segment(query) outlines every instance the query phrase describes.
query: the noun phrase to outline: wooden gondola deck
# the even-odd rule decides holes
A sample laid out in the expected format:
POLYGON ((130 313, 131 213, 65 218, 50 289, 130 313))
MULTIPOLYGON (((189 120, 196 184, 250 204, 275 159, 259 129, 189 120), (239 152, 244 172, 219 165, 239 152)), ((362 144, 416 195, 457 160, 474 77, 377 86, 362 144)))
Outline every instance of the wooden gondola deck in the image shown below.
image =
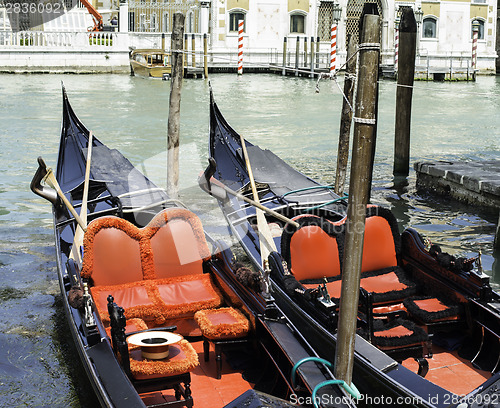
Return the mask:
MULTIPOLYGON (((433 358, 427 358, 429 365, 429 371, 425 377, 426 379, 439 386, 458 395, 465 395, 469 393, 485 382, 485 380, 491 377, 491 373, 474 368, 470 362, 460 357, 457 351, 450 352, 437 346, 433 346, 433 358)), ((418 365, 414 359, 411 358, 403 361, 402 365, 416 373, 418 369, 418 365)))
MULTIPOLYGON (((226 361, 223 353, 223 366, 221 380, 216 380, 216 373, 215 356, 212 348, 210 352, 210 358, 208 362, 204 362, 203 345, 202 341, 191 342, 198 355, 200 364, 191 374, 191 386, 193 398, 196 408, 204 408, 223 407, 232 401, 246 391, 252 388, 252 384, 243 379, 242 373, 231 369, 229 365, 226 361)), ((148 405, 157 404, 174 400, 173 389, 168 392, 164 391, 155 393, 145 394, 142 397, 148 405)))

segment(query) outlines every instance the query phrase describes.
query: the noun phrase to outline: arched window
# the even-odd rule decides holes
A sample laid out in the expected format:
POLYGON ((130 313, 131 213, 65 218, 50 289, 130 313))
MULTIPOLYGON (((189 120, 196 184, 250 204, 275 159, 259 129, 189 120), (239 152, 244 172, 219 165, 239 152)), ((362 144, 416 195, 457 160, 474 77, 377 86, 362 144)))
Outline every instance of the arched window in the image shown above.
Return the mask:
POLYGON ((246 14, 241 11, 233 11, 229 13, 229 31, 232 32, 238 32, 238 22, 241 20, 245 21, 244 22, 244 26, 243 31, 246 32, 246 22, 245 15, 246 14))
POLYGON ((294 14, 290 15, 290 33, 294 33, 303 34, 305 33, 305 16, 302 14, 294 14))
POLYGON ((427 17, 423 19, 422 33, 422 37, 425 38, 437 38, 437 21, 435 18, 431 17, 427 17))
MULTIPOLYGON (((476 19, 478 23, 478 39, 480 40, 484 40, 484 20, 476 19)), ((473 26, 471 21, 471 40, 473 37, 473 26)))

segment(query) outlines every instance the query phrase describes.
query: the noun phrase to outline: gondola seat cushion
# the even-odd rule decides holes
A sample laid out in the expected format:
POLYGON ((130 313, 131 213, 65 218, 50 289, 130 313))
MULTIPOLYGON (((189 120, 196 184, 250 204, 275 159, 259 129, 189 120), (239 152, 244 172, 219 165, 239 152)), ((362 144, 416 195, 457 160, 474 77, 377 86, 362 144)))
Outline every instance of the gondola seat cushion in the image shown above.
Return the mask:
POLYGON ((195 319, 199 326, 204 337, 211 340, 232 339, 244 337, 248 335, 250 328, 249 320, 239 310, 229 307, 223 307, 225 308, 201 310, 195 313, 195 319))
MULTIPOLYGON (((362 273, 360 281, 360 287, 373 294, 373 300, 374 304, 379 304, 400 301, 405 298, 413 295, 416 291, 416 285, 411 281, 407 279, 403 271, 399 266, 382 269, 374 272, 362 273)), ((341 289, 341 277, 337 277, 333 279, 327 279, 326 287, 332 299, 340 299, 341 289)), ((304 283, 304 286, 311 289, 317 287, 319 282, 304 283)))
POLYGON ((123 219, 115 217, 105 217, 97 219, 90 223, 84 237, 84 256, 81 276, 92 282, 91 292, 102 320, 109 320, 107 313, 107 296, 112 295, 117 303, 124 307, 127 318, 140 318, 148 321, 152 320, 157 324, 163 324, 167 319, 193 317, 195 312, 202 308, 219 307, 222 301, 221 296, 211 280, 210 275, 203 273, 203 261, 211 256, 200 221, 197 216, 185 209, 176 208, 164 210, 155 216, 147 226, 141 229, 123 219))
POLYGON ((187 373, 193 370, 199 365, 198 354, 190 343, 187 340, 183 339, 177 343, 169 346, 169 356, 161 360, 150 360, 143 357, 140 348, 129 349, 130 363, 130 369, 132 377, 136 380, 148 380, 158 378, 168 377, 187 373))
POLYGON ((388 323, 384 323, 378 320, 374 321, 373 334, 373 343, 378 347, 385 350, 403 348, 424 343, 430 339, 425 331, 409 320, 398 318, 388 323))
POLYGON ((440 299, 436 297, 426 296, 415 296, 405 299, 403 302, 409 313, 418 320, 426 324, 450 321, 455 321, 460 319, 460 306, 457 304, 452 304, 451 302, 440 299))

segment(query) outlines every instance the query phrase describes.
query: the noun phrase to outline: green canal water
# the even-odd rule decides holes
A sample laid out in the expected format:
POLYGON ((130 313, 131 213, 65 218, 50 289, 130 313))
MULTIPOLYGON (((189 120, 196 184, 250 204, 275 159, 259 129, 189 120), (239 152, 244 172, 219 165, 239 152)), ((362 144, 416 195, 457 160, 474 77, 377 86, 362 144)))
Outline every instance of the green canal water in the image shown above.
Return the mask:
MULTIPOLYGON (((166 134, 170 83, 119 75, 0 75, 0 407, 95 407, 97 403, 81 368, 66 323, 57 281, 51 210, 49 204, 31 193, 28 186, 36 168, 36 159, 40 154, 50 166, 55 166, 61 123, 61 80, 65 83, 71 103, 80 119, 104 143, 119 150, 160 186, 165 186, 166 134)), ((327 79, 319 83, 320 93, 315 92, 316 80, 266 75, 221 75, 212 75, 211 81, 219 107, 230 124, 252 142, 271 150, 304 173, 325 183, 332 183, 334 178, 342 96, 336 83, 327 79)), ((406 187, 394 187, 392 169, 396 86, 393 81, 381 81, 380 88, 378 135, 372 201, 393 208, 402 228, 411 225, 452 254, 471 256, 482 250, 484 267, 496 289, 500 289, 500 265, 492 250, 493 237, 499 213, 461 204, 415 191, 415 174, 412 170, 406 187)), ((479 77, 476 83, 415 83, 413 104, 411 162, 427 159, 462 160, 500 159, 500 77, 479 77)), ((181 199, 200 216, 211 232, 229 240, 226 227, 216 203, 196 186, 196 177, 207 163, 209 87, 205 80, 185 80, 183 87, 181 114, 181 199)))

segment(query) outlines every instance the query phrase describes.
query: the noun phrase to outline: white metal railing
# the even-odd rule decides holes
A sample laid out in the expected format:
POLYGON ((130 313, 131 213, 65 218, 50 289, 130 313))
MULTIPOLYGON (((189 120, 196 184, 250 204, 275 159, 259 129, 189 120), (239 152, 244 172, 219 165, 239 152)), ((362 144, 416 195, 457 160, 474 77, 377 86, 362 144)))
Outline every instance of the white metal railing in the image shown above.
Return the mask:
POLYGON ((451 76, 456 73, 472 73, 472 58, 469 52, 458 52, 456 53, 449 53, 441 55, 437 54, 430 54, 417 56, 415 68, 417 72, 426 72, 427 74, 442 73, 448 74, 451 76))
POLYGON ((90 48, 103 47, 110 48, 117 45, 117 34, 110 32, 53 32, 31 31, 21 31, 17 32, 0 30, 0 48, 12 48, 16 49, 27 48, 55 47, 64 48, 74 47, 85 48, 90 48))

